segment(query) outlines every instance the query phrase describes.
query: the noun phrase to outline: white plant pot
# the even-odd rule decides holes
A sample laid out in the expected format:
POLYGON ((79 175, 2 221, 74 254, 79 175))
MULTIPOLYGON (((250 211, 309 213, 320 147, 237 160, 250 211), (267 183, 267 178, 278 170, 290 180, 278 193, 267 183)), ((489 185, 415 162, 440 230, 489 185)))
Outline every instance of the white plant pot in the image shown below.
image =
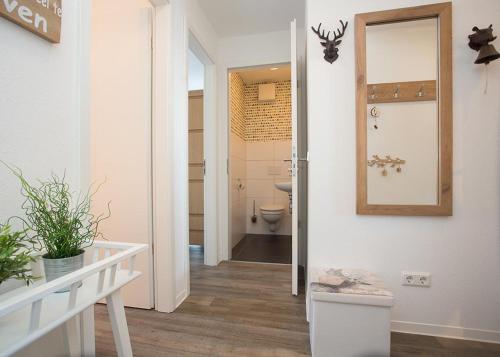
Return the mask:
MULTIPOLYGON (((85 252, 83 249, 80 254, 76 256, 66 258, 54 259, 49 259, 44 256, 42 256, 46 281, 48 282, 73 272, 84 267, 84 256, 85 252)), ((59 293, 65 292, 69 291, 71 287, 69 286, 57 291, 59 293)), ((82 284, 80 281, 79 288, 82 284)))

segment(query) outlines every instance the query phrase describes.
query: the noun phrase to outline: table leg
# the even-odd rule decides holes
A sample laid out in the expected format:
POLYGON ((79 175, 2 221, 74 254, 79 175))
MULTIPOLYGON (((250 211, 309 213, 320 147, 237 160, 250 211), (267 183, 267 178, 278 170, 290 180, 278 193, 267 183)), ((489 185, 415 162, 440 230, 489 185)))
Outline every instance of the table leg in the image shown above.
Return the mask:
POLYGON ((94 305, 91 305, 80 313, 80 325, 82 348, 83 356, 88 357, 95 357, 95 336, 94 313, 94 305))
POLYGON ((108 313, 111 321, 115 345, 117 351, 118 357, 131 357, 133 356, 124 307, 119 289, 106 297, 108 313))
POLYGON ((81 356, 81 342, 80 338, 81 334, 79 317, 80 316, 76 315, 64 323, 63 328, 65 347, 66 352, 68 356, 75 357, 81 356))

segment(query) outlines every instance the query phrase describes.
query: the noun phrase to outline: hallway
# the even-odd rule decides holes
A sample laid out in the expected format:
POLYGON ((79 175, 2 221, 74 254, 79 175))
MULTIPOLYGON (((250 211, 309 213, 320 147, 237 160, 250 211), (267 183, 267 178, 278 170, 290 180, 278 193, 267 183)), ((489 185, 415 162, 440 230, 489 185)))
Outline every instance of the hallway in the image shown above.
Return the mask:
MULTIPOLYGON (((134 356, 284 356, 310 356, 308 324, 305 319, 305 302, 303 293, 297 297, 290 296, 290 265, 269 265, 233 262, 224 262, 216 267, 203 266, 203 248, 191 247, 191 295, 174 313, 168 314, 155 311, 127 308, 126 311, 134 356)), ((402 357, 419 355, 434 356, 498 356, 500 352, 500 345, 485 343, 392 332, 391 356, 402 357)), ((96 304, 95 308, 96 338, 96 356, 116 356, 110 324, 105 305, 96 304)))
MULTIPOLYGON (((134 356, 186 356, 191 355, 222 356, 306 356, 310 355, 308 325, 306 321, 304 295, 293 297, 290 293, 290 265, 270 265, 229 262, 223 262, 217 267, 204 266, 202 248, 191 248, 191 295, 174 313, 169 314, 137 309, 127 309, 127 318, 134 356)), ((107 311, 103 305, 96 305, 96 351, 98 356, 115 356, 115 351, 107 311)))
MULTIPOLYGON (((305 301, 303 293, 297 297, 290 296, 290 265, 270 265, 234 262, 224 262, 216 267, 203 266, 203 252, 201 247, 191 247, 191 295, 174 313, 168 314, 147 310, 127 308, 126 311, 134 356, 280 356, 310 356, 309 333, 305 315, 305 301)), ((499 356, 500 345, 478 342, 392 332, 391 356, 406 357, 418 355, 433 356, 499 356)), ((98 303, 95 307, 96 339, 96 356, 116 356, 111 327, 105 306, 98 303)))

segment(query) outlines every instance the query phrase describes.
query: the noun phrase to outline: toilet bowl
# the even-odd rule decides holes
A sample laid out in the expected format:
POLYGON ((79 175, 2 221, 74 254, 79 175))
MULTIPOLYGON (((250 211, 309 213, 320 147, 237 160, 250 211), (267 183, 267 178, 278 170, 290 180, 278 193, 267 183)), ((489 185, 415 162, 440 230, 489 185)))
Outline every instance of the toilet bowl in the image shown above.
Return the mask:
POLYGON ((280 224, 284 211, 284 206, 280 205, 270 204, 268 205, 264 205, 260 207, 260 212, 263 219, 265 221, 269 224, 269 229, 272 233, 279 229, 280 224))

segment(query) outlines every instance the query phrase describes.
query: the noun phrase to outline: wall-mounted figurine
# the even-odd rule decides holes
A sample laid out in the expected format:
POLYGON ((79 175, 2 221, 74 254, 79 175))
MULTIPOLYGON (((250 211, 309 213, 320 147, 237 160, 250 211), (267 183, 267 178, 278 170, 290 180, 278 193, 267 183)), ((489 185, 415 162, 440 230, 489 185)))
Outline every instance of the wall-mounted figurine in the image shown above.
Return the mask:
POLYGON ((490 62, 500 58, 500 54, 496 50, 494 46, 489 43, 493 41, 498 37, 493 36, 493 30, 491 24, 488 28, 480 29, 475 26, 471 30, 476 32, 468 36, 469 40, 469 47, 474 50, 479 52, 478 56, 474 63, 479 64, 489 64, 490 62))
POLYGON ((338 47, 341 43, 343 41, 339 39, 343 37, 348 24, 347 20, 345 23, 341 20, 340 22, 342 26, 342 30, 338 29, 334 32, 334 36, 333 40, 329 40, 330 30, 325 37, 325 30, 321 30, 321 22, 317 29, 311 27, 314 33, 316 33, 321 41, 322 39, 321 45, 326 48, 323 50, 324 55, 324 59, 331 64, 339 57, 338 52, 339 51, 338 47))

